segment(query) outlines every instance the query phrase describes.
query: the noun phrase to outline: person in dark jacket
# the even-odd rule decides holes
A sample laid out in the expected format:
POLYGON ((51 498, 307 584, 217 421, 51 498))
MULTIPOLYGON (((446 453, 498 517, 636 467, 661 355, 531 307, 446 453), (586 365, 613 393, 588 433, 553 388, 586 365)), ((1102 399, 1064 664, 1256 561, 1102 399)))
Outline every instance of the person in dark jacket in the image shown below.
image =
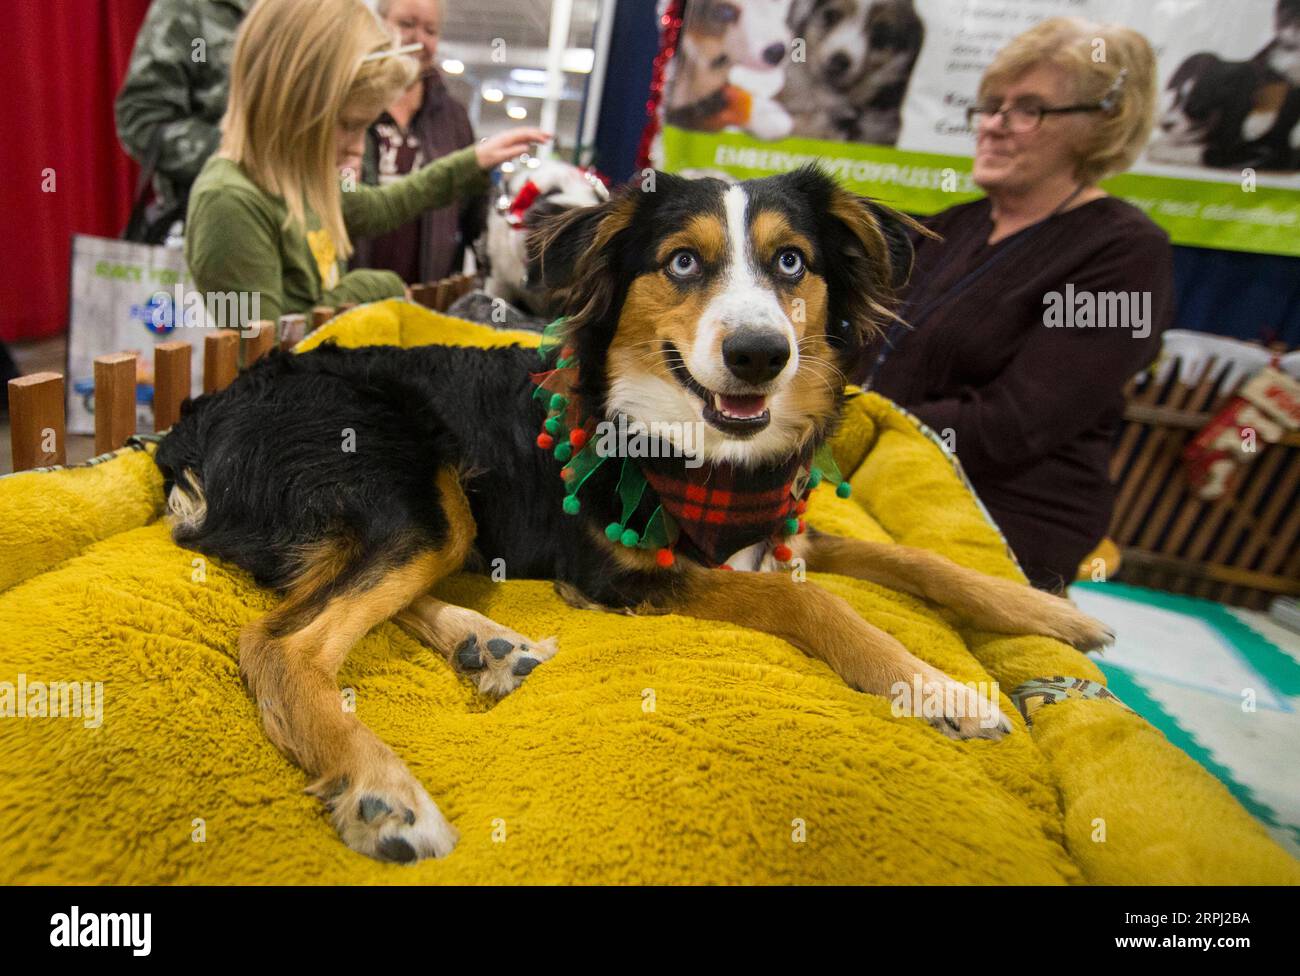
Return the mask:
POLYGON ((949 445, 1034 586, 1058 591, 1075 579, 1081 561, 1105 538, 1115 500, 1108 464, 1124 410, 1123 386, 1158 355, 1160 336, 1174 316, 1172 252, 1167 235, 1137 208, 1108 195, 1096 182, 1129 166, 1148 141, 1156 96, 1155 60, 1149 43, 1132 29, 1054 17, 1012 40, 988 68, 969 114, 977 138, 972 177, 986 198, 951 208, 924 222, 943 239, 917 238, 915 263, 900 315, 905 322, 870 346, 857 377, 911 411, 949 445), (1093 58, 1101 40, 1106 58, 1093 58))
POLYGON ((139 30, 124 80, 114 105, 119 140, 130 155, 144 166, 153 165, 154 199, 145 212, 142 239, 161 243, 176 222, 184 219, 189 189, 206 161, 217 149, 221 137, 219 125, 227 105, 230 61, 236 32, 253 0, 154 0, 139 30))
MULTIPOLYGON (((472 144, 475 138, 465 108, 452 98, 434 61, 442 22, 441 0, 379 0, 375 10, 404 44, 420 43, 423 49, 415 55, 420 67, 419 79, 386 109, 368 130, 361 177, 366 184, 386 185, 423 165, 472 144)), ((351 267, 393 270, 408 283, 437 281, 461 270, 464 251, 485 228, 487 194, 475 194, 448 206, 426 211, 419 219, 381 236, 359 239, 351 267)))

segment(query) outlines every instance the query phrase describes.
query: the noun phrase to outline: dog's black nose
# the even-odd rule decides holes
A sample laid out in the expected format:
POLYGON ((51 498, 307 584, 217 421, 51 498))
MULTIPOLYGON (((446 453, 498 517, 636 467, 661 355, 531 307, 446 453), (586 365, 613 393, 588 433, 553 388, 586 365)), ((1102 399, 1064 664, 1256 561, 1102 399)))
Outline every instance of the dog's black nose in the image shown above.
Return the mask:
POLYGON ((768 64, 774 66, 778 64, 784 57, 785 53, 785 45, 778 42, 770 45, 763 51, 762 56, 763 60, 768 64))
POLYGON ((830 77, 835 78, 844 74, 850 68, 850 58, 843 52, 837 52, 829 58, 826 64, 826 74, 830 77))
POLYGON ((743 381, 757 385, 768 381, 779 374, 791 356, 787 339, 781 334, 765 330, 751 330, 739 331, 725 339, 722 345, 722 353, 725 364, 731 373, 743 381))

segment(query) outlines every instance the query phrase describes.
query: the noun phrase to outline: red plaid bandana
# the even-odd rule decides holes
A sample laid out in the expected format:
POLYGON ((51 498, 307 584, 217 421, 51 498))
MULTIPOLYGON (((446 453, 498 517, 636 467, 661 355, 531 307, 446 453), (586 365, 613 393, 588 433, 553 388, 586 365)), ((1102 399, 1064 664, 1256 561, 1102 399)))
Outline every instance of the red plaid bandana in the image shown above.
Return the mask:
POLYGON ((794 517, 807 480, 799 474, 809 466, 811 451, 769 467, 743 468, 727 463, 688 468, 681 459, 643 459, 639 466, 665 511, 673 517, 681 534, 677 546, 689 545, 693 555, 711 567, 721 566, 730 556, 754 544, 781 535, 786 520, 794 517))

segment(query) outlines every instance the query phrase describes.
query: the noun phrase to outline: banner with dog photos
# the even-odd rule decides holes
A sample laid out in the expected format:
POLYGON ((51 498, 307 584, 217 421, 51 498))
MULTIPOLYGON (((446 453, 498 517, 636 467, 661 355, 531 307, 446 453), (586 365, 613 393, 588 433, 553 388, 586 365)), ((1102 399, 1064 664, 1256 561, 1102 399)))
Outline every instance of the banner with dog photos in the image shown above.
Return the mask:
POLYGON ((981 195, 970 178, 974 136, 964 118, 985 68, 1003 45, 1036 22, 1059 14, 1124 24, 1144 34, 1157 54, 1160 95, 1152 137, 1133 168, 1102 183, 1103 188, 1140 207, 1179 244, 1261 253, 1300 255, 1300 0, 1177 0, 837 0, 689 0, 663 84, 661 140, 654 161, 666 171, 748 178, 771 175, 815 160, 854 190, 916 214, 931 214, 981 195))

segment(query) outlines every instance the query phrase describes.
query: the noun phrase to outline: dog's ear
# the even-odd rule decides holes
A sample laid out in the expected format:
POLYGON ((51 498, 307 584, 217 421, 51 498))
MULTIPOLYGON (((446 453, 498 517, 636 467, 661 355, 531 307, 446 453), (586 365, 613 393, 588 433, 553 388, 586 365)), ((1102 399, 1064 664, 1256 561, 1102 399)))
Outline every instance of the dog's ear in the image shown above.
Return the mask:
POLYGON ((829 263, 833 287, 839 285, 849 312, 866 335, 877 330, 893 317, 898 294, 910 278, 914 257, 913 236, 933 238, 937 236, 911 217, 832 184, 825 211, 843 232, 832 236, 838 252, 829 263))
POLYGON ((531 236, 541 227, 551 220, 556 218, 572 209, 554 202, 543 195, 523 213, 523 228, 529 236, 525 241, 525 288, 530 292, 537 293, 538 300, 544 300, 545 287, 542 279, 540 263, 534 256, 531 249, 531 236))
POLYGON ((896 316, 897 293, 910 277, 913 257, 912 236, 935 236, 912 218, 844 189, 829 174, 812 164, 787 175, 793 189, 805 197, 813 213, 821 215, 819 236, 829 296, 827 330, 848 357, 896 316))
POLYGON ((600 204, 571 210, 541 219, 529 235, 526 245, 529 262, 536 265, 551 302, 561 313, 575 320, 573 324, 604 317, 612 304, 617 273, 616 238, 630 225, 639 194, 625 191, 600 204))
POLYGON ((797 37, 804 33, 815 10, 820 4, 821 0, 793 0, 787 19, 787 24, 797 37))
POLYGON ((858 197, 859 204, 871 213, 885 238, 891 266, 890 284, 894 291, 901 290, 909 280, 914 261, 915 253, 911 234, 915 233, 932 238, 936 236, 910 217, 863 197, 858 197))

